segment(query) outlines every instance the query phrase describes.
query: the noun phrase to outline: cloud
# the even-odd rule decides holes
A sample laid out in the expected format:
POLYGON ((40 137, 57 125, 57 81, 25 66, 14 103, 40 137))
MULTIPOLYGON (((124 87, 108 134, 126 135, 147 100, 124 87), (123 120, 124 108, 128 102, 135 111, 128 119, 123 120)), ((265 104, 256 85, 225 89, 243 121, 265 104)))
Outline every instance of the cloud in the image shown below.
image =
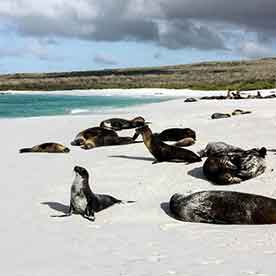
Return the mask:
POLYGON ((120 63, 117 61, 112 57, 105 54, 99 53, 95 55, 93 59, 95 63, 97 63, 101 65, 117 65, 120 63))
POLYGON ((224 50, 228 48, 231 31, 242 30, 246 33, 255 33, 261 43, 265 43, 276 34, 276 0, 234 0, 230 1, 214 0, 157 0, 153 1, 137 0, 81 0, 77 1, 55 0, 44 1, 40 0, 1 0, 0 7, 0 17, 11 30, 25 36, 40 38, 44 37, 57 38, 62 37, 93 41, 134 41, 151 43, 169 49, 193 48, 203 50, 224 50), (229 35, 225 35, 225 30, 228 30, 229 35))

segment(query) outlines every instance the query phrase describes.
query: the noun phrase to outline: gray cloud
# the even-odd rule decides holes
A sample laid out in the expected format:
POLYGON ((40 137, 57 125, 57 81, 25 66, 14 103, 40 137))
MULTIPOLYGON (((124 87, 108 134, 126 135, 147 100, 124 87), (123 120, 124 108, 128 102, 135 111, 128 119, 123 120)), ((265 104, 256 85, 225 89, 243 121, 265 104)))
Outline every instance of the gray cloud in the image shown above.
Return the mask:
POLYGON ((23 35, 35 37, 49 37, 53 38, 64 37, 95 41, 139 41, 151 43, 170 49, 193 48, 203 50, 224 50, 229 47, 234 48, 229 43, 231 31, 241 30, 245 33, 254 33, 259 43, 266 43, 276 34, 276 0, 234 0, 230 1, 214 0, 156 0, 152 1, 138 0, 81 0, 77 1, 53 0, 44 1, 40 0, 1 0, 0 7, 0 19, 8 23, 9 27, 23 35), (229 35, 224 35, 226 30, 229 35))

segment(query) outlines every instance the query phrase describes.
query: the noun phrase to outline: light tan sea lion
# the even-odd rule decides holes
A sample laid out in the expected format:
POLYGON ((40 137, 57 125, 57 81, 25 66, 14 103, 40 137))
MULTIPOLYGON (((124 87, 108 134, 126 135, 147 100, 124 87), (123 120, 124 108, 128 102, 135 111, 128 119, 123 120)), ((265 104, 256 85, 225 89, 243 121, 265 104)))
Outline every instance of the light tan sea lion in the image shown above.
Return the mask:
POLYGON ((46 153, 69 153, 70 151, 70 149, 61 144, 50 142, 46 143, 45 143, 34 146, 30 148, 23 148, 18 151, 21 153, 37 152, 46 153))

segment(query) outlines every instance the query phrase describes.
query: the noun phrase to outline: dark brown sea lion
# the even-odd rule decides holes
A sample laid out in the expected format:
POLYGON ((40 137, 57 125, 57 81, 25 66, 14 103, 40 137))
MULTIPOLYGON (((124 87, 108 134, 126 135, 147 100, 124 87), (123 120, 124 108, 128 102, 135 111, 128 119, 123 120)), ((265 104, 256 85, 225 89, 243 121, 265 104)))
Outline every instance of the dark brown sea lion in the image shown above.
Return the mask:
POLYGON ((194 98, 190 97, 192 98, 187 98, 183 101, 186 102, 197 102, 197 100, 198 99, 194 98))
POLYGON ((132 203, 135 201, 124 201, 117 199, 112 196, 103 194, 97 194, 93 193, 89 185, 89 175, 88 171, 84 168, 79 166, 75 166, 74 169, 75 174, 75 178, 72 184, 71 188, 71 192, 70 207, 68 213, 59 217, 72 215, 73 213, 82 215, 83 217, 88 219, 94 222, 95 218, 94 213, 98 212, 111 206, 115 204, 126 203, 132 203))
POLYGON ((276 224, 276 201, 275 199, 253 194, 242 193, 231 191, 200 191, 187 196, 179 194, 174 194, 171 198, 169 203, 170 211, 177 219, 188 222, 210 223, 217 224, 276 224))
POLYGON ((213 182, 218 185, 226 185, 238 183, 245 180, 255 177, 261 174, 265 171, 266 167, 265 160, 266 152, 266 148, 262 147, 261 149, 253 149, 245 151, 239 152, 229 152, 225 154, 221 153, 214 155, 209 156, 204 163, 203 168, 203 172, 207 179, 213 182))
POLYGON ((44 153, 69 153, 70 151, 70 149, 61 144, 50 142, 46 143, 44 143, 42 144, 36 145, 30 148, 23 148, 18 151, 21 153, 37 152, 44 153))
POLYGON ((158 134, 158 135, 161 141, 179 141, 185 138, 194 138, 192 139, 196 140, 196 135, 195 131, 189 128, 171 128, 163 130, 161 133, 158 134))
POLYGON ((150 122, 145 122, 145 120, 143 117, 139 116, 140 117, 135 117, 134 119, 130 120, 119 118, 113 118, 105 120, 100 123, 100 127, 103 127, 111 129, 118 131, 124 129, 130 129, 142 126, 149 123, 150 122))
POLYGON ((214 113, 211 115, 211 119, 216 119, 227 118, 231 117, 231 115, 226 113, 214 113))
POLYGON ((201 161, 201 158, 195 153, 189 150, 178 147, 171 145, 166 144, 162 142, 158 134, 153 134, 151 130, 148 126, 142 126, 144 127, 137 128, 136 131, 137 135, 141 134, 143 138, 144 143, 150 152, 156 159, 157 160, 153 163, 167 161, 180 161, 190 163, 197 162, 201 161))

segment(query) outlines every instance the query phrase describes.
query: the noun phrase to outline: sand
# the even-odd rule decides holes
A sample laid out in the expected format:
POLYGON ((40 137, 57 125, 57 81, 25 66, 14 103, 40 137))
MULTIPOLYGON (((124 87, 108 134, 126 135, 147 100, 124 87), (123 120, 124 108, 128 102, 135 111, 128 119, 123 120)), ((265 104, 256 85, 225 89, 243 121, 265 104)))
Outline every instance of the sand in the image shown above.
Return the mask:
MULTIPOLYGON (((239 191, 276 197, 275 174, 274 168, 276 164, 276 143, 275 136, 276 120, 275 99, 265 100, 253 100, 201 101, 193 103, 184 103, 182 98, 171 101, 115 110, 108 114, 77 116, 46 117, 22 119, 0 119, 1 137, 1 199, 0 203, 1 215, 0 235, 1 253, 1 275, 79 276, 88 275, 114 276, 171 275, 187 276, 218 275, 275 275, 276 239, 276 225, 254 226, 212 225, 180 222, 166 214, 169 198, 176 192, 187 194, 197 191, 218 189, 239 191), (205 180, 202 173, 202 162, 188 165, 181 163, 166 163, 152 164, 153 159, 143 143, 123 146, 102 147, 87 151, 72 146, 70 154, 19 154, 18 149, 49 141, 59 142, 68 145, 79 131, 92 126, 97 126, 101 120, 113 117, 131 118, 140 114, 152 122, 151 127, 154 132, 170 127, 189 127, 197 131, 198 143, 188 148, 194 151, 204 148, 208 142, 222 141, 246 148, 266 146, 270 150, 267 157, 268 168, 264 174, 254 179, 235 185, 218 187, 205 180), (107 193, 125 200, 137 200, 135 204, 117 205, 96 214, 96 222, 91 222, 78 215, 64 218, 56 218, 50 216, 63 214, 68 208, 70 196, 70 187, 74 176, 73 169, 75 165, 85 166, 90 174, 90 186, 95 193, 107 193), (237 108, 252 110, 252 114, 233 117, 227 119, 211 120, 210 115, 214 112, 230 112, 237 108)), ((133 135, 133 130, 119 132, 121 135, 133 135)))

